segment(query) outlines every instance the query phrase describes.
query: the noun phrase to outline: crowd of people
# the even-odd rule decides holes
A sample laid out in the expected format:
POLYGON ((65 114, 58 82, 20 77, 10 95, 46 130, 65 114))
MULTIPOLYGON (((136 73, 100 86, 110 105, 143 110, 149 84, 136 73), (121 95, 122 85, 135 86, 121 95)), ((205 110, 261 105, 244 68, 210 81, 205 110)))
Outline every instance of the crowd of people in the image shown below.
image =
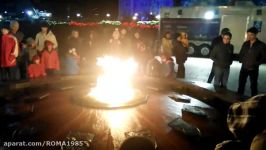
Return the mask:
POLYGON ((0 60, 1 72, 0 76, 2 82, 9 81, 14 81, 21 80, 49 75, 54 73, 55 71, 60 69, 59 59, 56 48, 57 48, 57 42, 54 34, 49 30, 48 25, 42 25, 41 30, 36 36, 36 38, 34 39, 30 37, 24 40, 24 34, 19 31, 19 23, 16 21, 11 21, 9 25, 3 25, 1 28, 1 35, 0 60))
MULTIPOLYGON (((60 74, 71 75, 76 75, 83 71, 82 66, 85 68, 93 68, 97 57, 105 55, 113 55, 121 57, 133 57, 139 63, 139 73, 147 75, 169 78, 185 78, 185 63, 187 59, 187 54, 189 46, 189 38, 187 32, 180 32, 176 33, 166 32, 160 41, 155 41, 145 37, 143 33, 139 30, 129 30, 126 28, 116 28, 112 29, 111 34, 106 34, 102 36, 92 29, 87 33, 86 38, 81 37, 78 29, 73 29, 68 37, 65 37, 64 41, 61 45, 60 50, 58 49, 59 45, 56 37, 47 23, 42 23, 40 30, 34 38, 30 37, 24 39, 24 34, 19 29, 19 23, 16 21, 11 21, 9 25, 1 27, 0 60, 1 71, 0 76, 1 81, 12 81, 60 74), (154 43, 159 43, 159 48, 153 47, 154 43), (175 64, 177 64, 177 71, 175 71, 175 64), (153 56, 158 55, 160 59, 153 56)), ((265 52, 266 47, 264 43, 257 38, 258 30, 254 27, 247 30, 247 41, 243 43, 242 47, 239 54, 239 60, 242 65, 240 72, 238 93, 243 95, 247 78, 250 77, 251 87, 251 96, 258 94, 257 84, 259 67, 265 60, 265 52)), ((224 28, 219 36, 212 40, 210 57, 213 61, 213 66, 207 83, 211 83, 214 77, 214 85, 221 87, 226 88, 230 71, 230 66, 233 62, 234 46, 230 43, 232 36, 229 28, 224 28)))
MULTIPOLYGON (((254 96, 258 94, 257 84, 258 80, 259 72, 259 66, 266 61, 266 55, 265 57, 266 50, 266 45, 261 41, 257 38, 258 31, 256 27, 252 27, 247 30, 247 40, 243 44, 239 54, 239 61, 242 65, 240 72, 239 81, 238 91, 239 96, 244 94, 246 82, 248 77, 249 77, 251 85, 251 95, 254 96)), ((213 65, 207 82, 211 83, 214 77, 214 86, 219 87, 226 88, 229 76, 230 71, 230 67, 233 61, 234 57, 234 47, 231 42, 232 35, 229 28, 223 28, 220 35, 213 39, 210 48, 211 52, 210 57, 213 61, 213 65)), ((185 78, 185 70, 184 63, 186 62, 188 49, 189 45, 188 44, 189 42, 187 34, 183 32, 178 33, 176 41, 172 39, 170 31, 169 33, 168 31, 162 39, 162 52, 169 58, 174 57, 178 66, 176 77, 179 78, 185 78)))
MULTIPOLYGON (((189 47, 189 38, 187 32, 180 32, 173 34, 169 32, 165 33, 160 42, 159 53, 155 53, 152 40, 144 38, 143 34, 138 30, 132 30, 130 31, 125 28, 114 28, 110 35, 99 36, 96 31, 92 30, 88 33, 88 38, 82 38, 78 30, 73 29, 68 37, 65 37, 65 41, 60 51, 56 36, 52 31, 47 23, 42 23, 40 30, 33 39, 32 37, 25 38, 23 33, 19 31, 19 23, 16 21, 11 21, 9 25, 5 25, 1 26, 0 54, 0 82, 7 82, 49 76, 53 76, 58 74, 71 75, 76 75, 81 73, 82 69, 87 68, 92 69, 96 62, 97 57, 105 55, 112 55, 124 58, 133 57, 138 62, 139 66, 138 74, 147 75, 173 79, 178 78, 185 78, 185 64, 189 47), (175 64, 179 65, 175 73, 175 64), (160 59, 153 57, 159 54, 160 59)), ((226 141, 217 145, 215 149, 219 150, 232 148, 239 149, 245 149, 240 146, 248 147, 250 145, 256 149, 259 145, 260 139, 265 139, 265 120, 261 114, 265 114, 265 109, 259 109, 265 106, 265 95, 260 95, 243 102, 233 104, 230 108, 227 120, 230 131, 236 136, 237 141, 226 141), (261 118, 257 119, 247 118, 252 117, 257 115, 261 118), (249 129, 257 132, 249 132, 249 129)), ((240 70, 238 93, 243 96, 247 79, 249 77, 251 85, 251 95, 254 96, 258 94, 257 84, 259 73, 259 66, 265 62, 266 45, 257 38, 258 30, 254 27, 247 29, 247 39, 243 44, 239 54, 239 62, 243 64, 240 70)), ((230 71, 230 67, 233 61, 234 47, 230 42, 233 36, 228 28, 223 28, 220 35, 212 40, 210 57, 213 61, 213 66, 207 82, 211 83, 214 77, 214 85, 219 87, 226 88, 230 71)))
MULTIPOLYGON (((258 28, 252 27, 247 30, 247 39, 242 45, 239 55, 239 61, 242 65, 240 71, 239 80, 239 84, 237 93, 240 95, 244 94, 246 82, 249 76, 251 87, 250 85, 251 91, 251 95, 254 96, 258 94, 257 83, 258 85, 259 67, 260 65, 265 62, 266 58, 265 56, 266 50, 266 44, 261 41, 257 38, 258 28)), ((216 38, 212 41, 211 50, 211 58, 213 61, 213 65, 212 70, 208 79, 208 81, 210 84, 214 76, 214 85, 224 87, 226 88, 230 71, 230 67, 233 61, 234 50, 234 46, 230 43, 232 36, 229 28, 225 28, 221 31, 221 35, 216 38)))
POLYGON ((142 74, 146 73, 146 65, 153 55, 151 49, 151 42, 146 38, 142 37, 142 34, 140 30, 131 30, 130 32, 125 28, 115 28, 110 35, 100 36, 95 30, 90 30, 86 36, 81 38, 80 33, 77 29, 73 28, 69 36, 65 37, 62 43, 58 43, 57 37, 55 36, 50 27, 46 22, 41 23, 40 28, 40 32, 37 33, 35 37, 29 37, 25 38, 23 33, 19 29, 19 23, 16 21, 11 21, 10 24, 1 25, 0 69, 1 69, 0 78, 0 82, 6 82, 22 80, 47 76, 51 76, 60 74, 69 75, 75 75, 79 74, 83 71, 82 67, 85 69, 89 68, 96 63, 96 58, 105 55, 112 55, 122 57, 134 57, 139 64, 139 70, 142 74), (59 49, 59 45, 61 44, 59 49))

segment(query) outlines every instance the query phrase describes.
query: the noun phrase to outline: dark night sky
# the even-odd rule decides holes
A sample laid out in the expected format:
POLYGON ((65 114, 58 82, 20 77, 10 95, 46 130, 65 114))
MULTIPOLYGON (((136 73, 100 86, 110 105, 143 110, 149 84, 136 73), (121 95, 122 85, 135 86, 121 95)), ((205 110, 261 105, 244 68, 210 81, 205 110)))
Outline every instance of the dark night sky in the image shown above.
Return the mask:
POLYGON ((58 17, 69 15, 73 15, 77 13, 81 13, 84 17, 98 17, 94 15, 99 13, 99 16, 104 15, 108 12, 115 15, 112 16, 117 16, 118 12, 118 0, 55 0, 33 0, 35 6, 39 8, 47 10, 51 12, 58 17))
MULTIPOLYGON (((7 8, 8 12, 16 11, 19 12, 28 7, 32 5, 33 7, 38 9, 41 10, 45 10, 49 12, 52 12, 54 18, 57 19, 66 19, 68 15, 72 18, 74 18, 77 13, 81 13, 84 19, 85 18, 91 20, 101 20, 105 17, 106 13, 110 13, 112 18, 110 18, 116 20, 118 15, 118 6, 119 8, 118 1, 120 0, 0 0, 0 14, 3 13, 7 8)), ((184 5, 183 3, 194 4, 199 1, 208 1, 206 0, 174 0, 175 5, 184 5)), ((263 2, 266 4, 265 0, 252 0, 257 4, 263 2)), ((222 2, 235 1, 237 0, 213 0, 216 2, 220 1, 222 2)))
POLYGON ((113 17, 116 17, 118 14, 118 0, 0 0, 0 6, 2 13, 5 9, 9 9, 9 13, 11 11, 17 10, 21 11, 22 7, 26 7, 31 4, 36 8, 40 10, 46 10, 53 13, 53 16, 59 18, 64 18, 68 15, 72 16, 76 14, 77 13, 81 13, 84 17, 88 18, 89 17, 101 17, 101 15, 105 15, 107 12, 112 14, 113 17), (99 16, 98 16, 94 14, 99 14, 99 16))

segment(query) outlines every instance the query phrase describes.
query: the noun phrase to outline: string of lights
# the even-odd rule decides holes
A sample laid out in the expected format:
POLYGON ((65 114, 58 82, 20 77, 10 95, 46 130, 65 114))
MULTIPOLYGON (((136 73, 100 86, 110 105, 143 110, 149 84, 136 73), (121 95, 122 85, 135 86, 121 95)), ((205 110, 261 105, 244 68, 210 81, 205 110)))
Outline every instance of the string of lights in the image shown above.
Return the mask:
POLYGON ((67 24, 71 26, 88 27, 94 27, 102 25, 106 25, 121 26, 125 27, 142 28, 159 28, 159 21, 154 20, 152 21, 146 21, 128 22, 112 21, 108 20, 103 20, 99 22, 82 22, 72 21, 68 22, 52 21, 47 21, 49 25, 54 25, 67 24))

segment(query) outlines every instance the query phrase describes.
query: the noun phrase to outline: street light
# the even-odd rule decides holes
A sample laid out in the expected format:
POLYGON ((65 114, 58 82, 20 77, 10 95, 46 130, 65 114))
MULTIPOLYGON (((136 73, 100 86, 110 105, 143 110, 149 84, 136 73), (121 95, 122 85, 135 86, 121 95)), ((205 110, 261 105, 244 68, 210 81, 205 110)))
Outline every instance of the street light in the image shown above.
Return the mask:
POLYGON ((138 16, 140 14, 136 13, 135 12, 134 16, 138 16))
POLYGON ((2 17, 4 16, 0 15, 0 19, 4 18, 2 17))
POLYGON ((32 16, 33 15, 33 11, 29 10, 26 11, 26 12, 28 16, 32 16))
POLYGON ((132 18, 133 20, 137 20, 137 16, 133 16, 132 18))
POLYGON ((111 16, 108 12, 106 15, 107 19, 108 18, 111 16))
POLYGON ((81 17, 81 14, 79 13, 76 14, 77 17, 81 17))
POLYGON ((155 18, 159 20, 160 19, 160 15, 156 15, 156 17, 155 18))
POLYGON ((207 11, 204 16, 205 19, 209 20, 214 18, 215 13, 212 11, 207 11))

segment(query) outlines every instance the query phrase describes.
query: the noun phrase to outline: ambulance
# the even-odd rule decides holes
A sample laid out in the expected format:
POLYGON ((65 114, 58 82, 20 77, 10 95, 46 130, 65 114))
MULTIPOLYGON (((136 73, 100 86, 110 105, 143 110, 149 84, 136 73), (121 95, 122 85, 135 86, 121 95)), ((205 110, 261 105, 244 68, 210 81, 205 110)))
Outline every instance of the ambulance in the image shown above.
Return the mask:
POLYGON ((266 42, 266 6, 256 6, 248 5, 246 6, 216 6, 210 7, 208 6, 187 7, 160 8, 160 35, 161 39, 165 33, 170 31, 174 37, 178 32, 183 31, 187 32, 190 44, 189 50, 188 52, 189 56, 200 57, 209 57, 210 53, 210 46, 212 39, 218 36, 223 28, 229 28, 232 34, 232 38, 231 42, 234 46, 234 54, 239 54, 241 47, 243 43, 246 39, 246 32, 248 28, 255 26, 259 31, 258 37, 261 41, 266 42))

